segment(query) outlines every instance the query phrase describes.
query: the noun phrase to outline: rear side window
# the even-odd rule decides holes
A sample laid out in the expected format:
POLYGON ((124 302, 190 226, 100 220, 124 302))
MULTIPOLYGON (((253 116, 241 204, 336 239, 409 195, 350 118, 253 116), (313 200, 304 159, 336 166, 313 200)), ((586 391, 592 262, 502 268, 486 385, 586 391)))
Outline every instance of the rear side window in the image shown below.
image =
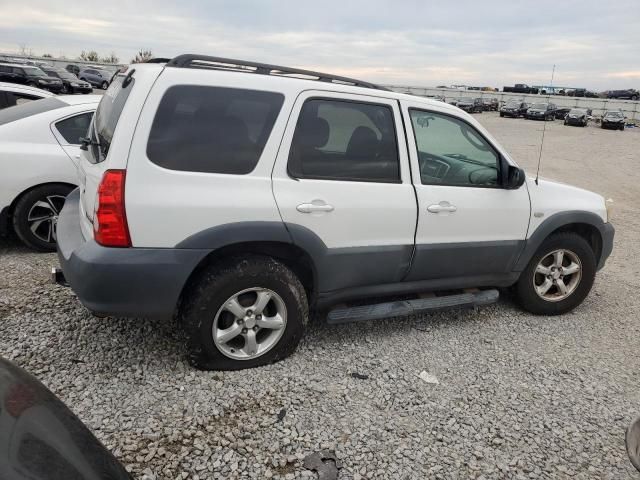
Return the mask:
POLYGON ((73 116, 60 121, 55 124, 56 128, 68 144, 75 145, 80 144, 80 137, 87 137, 87 133, 93 114, 90 112, 85 113, 73 116))
POLYGON ((147 156, 153 163, 168 169, 184 171, 227 174, 246 174, 252 171, 257 164, 284 101, 284 96, 279 93, 207 86, 180 85, 169 88, 161 100, 152 125, 147 146, 147 156))
POLYGON ((332 180, 366 181, 388 183, 400 183, 400 176, 397 139, 391 108, 384 105, 325 99, 312 99, 305 102, 299 116, 290 151, 288 166, 289 172, 293 177, 332 180))
POLYGON ((96 111, 93 132, 91 132, 92 138, 98 142, 99 146, 91 149, 93 160, 97 162, 104 160, 110 147, 114 132, 127 99, 135 84, 135 79, 131 78, 129 83, 126 88, 122 88, 122 83, 125 77, 124 75, 118 75, 113 81, 103 96, 96 111))
POLYGON ((14 107, 4 109, 0 111, 0 125, 23 119, 31 116, 49 111, 66 106, 67 104, 54 97, 50 97, 21 104, 14 107))

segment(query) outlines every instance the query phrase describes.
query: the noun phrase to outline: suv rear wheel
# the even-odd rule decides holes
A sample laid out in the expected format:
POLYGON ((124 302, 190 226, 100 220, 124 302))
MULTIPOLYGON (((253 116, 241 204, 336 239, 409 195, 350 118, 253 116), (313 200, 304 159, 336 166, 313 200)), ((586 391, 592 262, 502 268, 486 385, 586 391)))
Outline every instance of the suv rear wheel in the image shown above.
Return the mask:
POLYGON ((56 231, 58 216, 65 202, 66 197, 73 188, 66 185, 51 184, 37 187, 29 191, 17 200, 13 213, 13 223, 15 232, 25 245, 35 250, 47 252, 56 251, 56 231))
POLYGON ((572 233, 560 233, 551 236, 545 240, 522 273, 516 285, 517 298, 524 309, 534 314, 551 315, 558 315, 570 311, 579 305, 589 293, 594 281, 596 270, 596 259, 594 253, 586 240, 578 234, 572 233))
POLYGON ((215 265, 204 271, 194 283, 191 291, 187 293, 182 305, 180 315, 187 337, 188 361, 197 368, 207 370, 234 370, 255 367, 275 362, 285 358, 293 352, 301 339, 308 316, 308 306, 305 290, 297 277, 288 267, 271 257, 252 255, 244 257, 236 257, 215 265))

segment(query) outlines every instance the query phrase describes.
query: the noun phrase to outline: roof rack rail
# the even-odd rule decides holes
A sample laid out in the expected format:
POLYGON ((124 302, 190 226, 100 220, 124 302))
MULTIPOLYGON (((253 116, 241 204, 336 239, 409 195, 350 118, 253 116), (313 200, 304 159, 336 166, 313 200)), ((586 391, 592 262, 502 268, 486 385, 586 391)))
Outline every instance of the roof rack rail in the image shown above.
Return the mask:
POLYGON ((381 86, 371 83, 351 78, 328 74, 307 70, 240 60, 218 57, 193 54, 183 54, 172 59, 166 63, 166 67, 209 69, 242 72, 312 80, 382 90, 389 90, 381 86))

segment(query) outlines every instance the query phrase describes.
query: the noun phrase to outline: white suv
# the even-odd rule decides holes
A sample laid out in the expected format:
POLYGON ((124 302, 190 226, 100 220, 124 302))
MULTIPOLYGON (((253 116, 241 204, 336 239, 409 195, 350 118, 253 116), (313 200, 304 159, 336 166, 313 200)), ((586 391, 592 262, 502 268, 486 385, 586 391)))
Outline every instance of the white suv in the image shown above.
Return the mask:
POLYGON ((164 64, 137 64, 115 79, 97 109, 80 166, 80 188, 69 196, 58 223, 58 250, 64 276, 85 306, 101 315, 158 317, 177 313, 188 335, 189 360, 199 369, 239 369, 276 361, 293 352, 303 333, 309 310, 339 306, 328 313, 328 322, 358 321, 496 301, 498 287, 513 286, 523 308, 546 316, 567 312, 581 303, 611 251, 614 235, 603 196, 546 180, 531 181, 487 131, 469 115, 442 102, 396 93, 356 80, 276 66, 184 54, 164 64))

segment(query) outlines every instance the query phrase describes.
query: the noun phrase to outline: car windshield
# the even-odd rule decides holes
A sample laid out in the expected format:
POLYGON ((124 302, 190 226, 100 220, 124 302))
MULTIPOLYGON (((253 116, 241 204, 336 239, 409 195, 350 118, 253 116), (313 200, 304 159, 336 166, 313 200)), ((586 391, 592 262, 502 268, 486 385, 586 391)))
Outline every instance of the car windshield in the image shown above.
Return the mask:
POLYGON ((535 103, 537 104, 533 104, 530 108, 535 109, 546 109, 548 104, 544 103, 535 103))
POLYGON ((131 78, 129 83, 123 88, 124 75, 118 75, 111 84, 101 99, 94 117, 92 136, 99 146, 100 150, 100 155, 95 155, 96 152, 92 152, 95 161, 99 161, 106 156, 112 140, 115 129, 127 99, 135 83, 135 79, 131 78))
POLYGON ((585 110, 577 109, 571 109, 569 113, 575 115, 582 115, 586 114, 586 112, 585 110))
POLYGON ((33 76, 39 76, 43 77, 47 76, 47 74, 39 68, 35 67, 22 67, 28 75, 33 76))
POLYGON ((520 106, 520 103, 518 102, 508 102, 506 105, 507 107, 512 108, 516 108, 520 106))
POLYGON ((77 80, 76 76, 63 69, 59 68, 51 70, 51 71, 53 75, 63 79, 70 80, 77 80))
POLYGON ((607 112, 605 115, 605 117, 616 118, 623 118, 623 116, 621 112, 607 112))

